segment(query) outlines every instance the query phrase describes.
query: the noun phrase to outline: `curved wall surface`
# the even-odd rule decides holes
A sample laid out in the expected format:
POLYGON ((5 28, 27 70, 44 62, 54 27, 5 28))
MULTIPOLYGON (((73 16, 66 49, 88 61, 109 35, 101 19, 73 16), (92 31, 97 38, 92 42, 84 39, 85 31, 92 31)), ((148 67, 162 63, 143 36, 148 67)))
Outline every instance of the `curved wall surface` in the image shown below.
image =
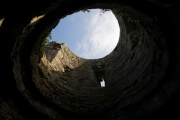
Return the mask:
POLYGON ((5 65, 1 77, 6 79, 0 81, 0 119, 5 120, 21 120, 42 119, 49 120, 53 119, 58 120, 102 120, 128 120, 161 119, 165 120, 172 119, 179 120, 179 92, 180 82, 179 78, 180 72, 179 68, 180 64, 179 19, 179 8, 176 2, 172 1, 140 0, 132 1, 122 0, 118 1, 98 0, 90 0, 84 1, 78 0, 74 1, 66 0, 62 1, 55 0, 42 3, 33 4, 33 0, 29 3, 30 7, 26 4, 19 1, 1 2, 2 6, 1 9, 5 10, 6 12, 0 12, 0 35, 3 43, 6 47, 6 50, 2 49, 5 54, 2 60, 5 65), (52 42, 47 45, 44 44, 44 41, 49 32, 57 25, 60 19, 79 10, 92 8, 111 9, 116 17, 121 28, 120 33, 119 42, 113 51, 108 55, 103 58, 97 59, 86 59, 76 56, 68 47, 65 43, 60 43, 52 42), (100 86, 101 80, 105 80, 105 87, 100 86), (12 9, 12 13, 6 11, 8 8, 12 9), (14 6, 9 4, 14 2, 14 6))

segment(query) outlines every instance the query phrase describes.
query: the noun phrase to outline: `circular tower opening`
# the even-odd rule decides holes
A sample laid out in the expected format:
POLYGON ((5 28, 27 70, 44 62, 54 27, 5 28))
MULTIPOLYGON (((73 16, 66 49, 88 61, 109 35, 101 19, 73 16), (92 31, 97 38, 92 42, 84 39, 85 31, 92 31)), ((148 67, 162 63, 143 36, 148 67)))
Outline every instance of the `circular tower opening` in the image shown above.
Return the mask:
POLYGON ((116 46, 118 42, 120 33, 120 28, 117 20, 115 16, 111 10, 93 9, 88 9, 86 10, 82 10, 75 13, 71 15, 69 15, 60 20, 59 24, 51 31, 52 40, 57 42, 59 43, 63 43, 65 42, 72 52, 76 54, 77 56, 88 59, 96 59, 104 57, 113 51, 113 50, 116 46))

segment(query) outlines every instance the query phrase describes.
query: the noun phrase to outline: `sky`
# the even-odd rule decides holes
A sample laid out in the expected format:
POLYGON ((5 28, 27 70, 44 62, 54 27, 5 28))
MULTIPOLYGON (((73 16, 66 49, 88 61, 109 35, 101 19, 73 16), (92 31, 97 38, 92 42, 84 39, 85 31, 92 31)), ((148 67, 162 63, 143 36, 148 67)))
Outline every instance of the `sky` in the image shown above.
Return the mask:
POLYGON ((50 41, 56 41, 59 43, 66 43, 68 47, 69 47, 71 51, 80 57, 88 59, 95 59, 104 57, 113 51, 118 42, 119 37, 120 33, 120 28, 117 20, 111 11, 107 11, 104 13, 99 9, 91 9, 90 12, 77 12, 73 14, 69 15, 64 18, 60 20, 59 24, 51 31, 52 40, 50 41))

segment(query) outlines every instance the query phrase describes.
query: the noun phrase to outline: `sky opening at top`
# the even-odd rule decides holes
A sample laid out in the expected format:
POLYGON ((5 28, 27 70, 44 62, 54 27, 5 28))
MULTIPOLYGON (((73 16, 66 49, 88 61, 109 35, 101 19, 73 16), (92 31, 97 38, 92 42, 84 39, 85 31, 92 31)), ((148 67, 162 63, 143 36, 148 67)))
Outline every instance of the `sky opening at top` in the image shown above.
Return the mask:
POLYGON ((113 51, 117 44, 119 39, 120 33, 120 28, 117 20, 112 11, 107 11, 103 13, 100 9, 90 9, 89 12, 84 12, 80 11, 73 14, 69 15, 64 18, 60 20, 59 24, 51 31, 51 35, 52 37, 51 41, 56 41, 59 43, 66 43, 67 45, 73 53, 80 57, 88 59, 96 59, 104 57, 113 51))

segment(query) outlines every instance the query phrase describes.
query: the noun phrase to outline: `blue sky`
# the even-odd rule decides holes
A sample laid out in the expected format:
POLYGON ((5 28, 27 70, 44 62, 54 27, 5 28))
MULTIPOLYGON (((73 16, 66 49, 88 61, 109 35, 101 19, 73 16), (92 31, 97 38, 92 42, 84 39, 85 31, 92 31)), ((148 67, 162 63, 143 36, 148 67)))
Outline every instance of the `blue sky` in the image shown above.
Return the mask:
POLYGON ((65 18, 61 19, 59 23, 51 32, 52 40, 50 41, 56 41, 59 43, 63 43, 65 42, 72 52, 73 52, 77 55, 83 58, 90 59, 94 59, 101 58, 108 54, 114 49, 117 44, 119 37, 120 29, 117 20, 111 11, 108 11, 102 14, 100 9, 93 9, 89 11, 91 12, 77 12, 71 15, 66 16, 65 18))

